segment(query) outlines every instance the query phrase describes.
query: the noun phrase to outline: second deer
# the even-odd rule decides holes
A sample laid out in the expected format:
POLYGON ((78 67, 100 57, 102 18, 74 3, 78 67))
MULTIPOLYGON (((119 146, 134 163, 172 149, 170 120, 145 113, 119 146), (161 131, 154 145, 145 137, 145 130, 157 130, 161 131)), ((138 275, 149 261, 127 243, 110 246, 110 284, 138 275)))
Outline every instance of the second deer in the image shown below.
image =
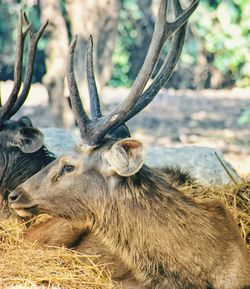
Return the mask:
POLYGON ((194 0, 186 9, 177 1, 172 2, 175 17, 170 22, 167 18, 170 1, 161 0, 152 41, 145 61, 127 99, 118 107, 105 116, 101 114, 98 95, 95 83, 92 59, 92 40, 90 39, 87 56, 87 71, 91 103, 91 120, 82 106, 75 79, 73 61, 77 38, 75 38, 70 47, 68 70, 67 74, 73 111, 80 129, 83 143, 79 154, 64 156, 55 161, 16 189, 9 196, 9 204, 20 215, 47 213, 67 219, 71 222, 94 233, 102 243, 126 265, 138 283, 146 288, 205 289, 246 289, 250 287, 250 265, 249 252, 241 238, 238 228, 230 213, 220 201, 199 201, 187 196, 172 186, 165 174, 144 165, 144 147, 140 141, 130 138, 124 123, 144 108, 154 97, 170 76, 179 57, 184 41, 187 20, 198 5, 198 1, 194 0), (154 68, 164 43, 173 34, 169 55, 151 85, 144 91, 146 84, 154 68))

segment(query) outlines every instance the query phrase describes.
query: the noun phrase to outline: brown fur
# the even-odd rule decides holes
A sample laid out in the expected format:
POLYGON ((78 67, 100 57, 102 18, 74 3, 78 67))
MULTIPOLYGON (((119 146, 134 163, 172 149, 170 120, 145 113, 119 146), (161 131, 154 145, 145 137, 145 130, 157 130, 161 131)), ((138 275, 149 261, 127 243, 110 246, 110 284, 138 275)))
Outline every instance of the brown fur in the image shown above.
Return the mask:
POLYGON ((220 201, 212 201, 198 202, 192 198, 185 195, 170 185, 165 175, 144 166, 136 173, 141 163, 139 150, 131 154, 127 152, 127 160, 122 149, 123 144, 129 145, 124 141, 115 146, 115 156, 121 163, 123 171, 125 170, 124 162, 130 163, 130 157, 134 158, 131 165, 127 167, 131 172, 129 177, 118 176, 108 158, 112 152, 113 142, 109 142, 98 149, 72 157, 63 157, 59 160, 54 162, 21 186, 12 194, 17 195, 17 199, 12 202, 12 207, 18 210, 22 209, 27 212, 40 213, 45 212, 67 218, 80 226, 88 223, 91 230, 103 244, 125 264, 133 274, 138 282, 149 288, 210 289, 241 289, 250 285, 250 273, 249 254, 240 236, 238 229, 229 212, 220 201), (75 167, 74 171, 68 174, 64 171, 65 163, 75 167), (118 157, 121 149, 122 158, 118 157), (138 166, 134 162, 138 159, 138 166))
MULTIPOLYGON (((62 218, 55 217, 41 223, 34 225, 27 229, 24 235, 24 240, 31 243, 37 243, 42 245, 46 244, 54 246, 63 246, 74 249, 85 254, 94 255, 99 256, 100 263, 106 264, 112 276, 112 280, 118 282, 122 282, 122 288, 130 289, 131 288, 143 289, 144 287, 137 282, 133 277, 130 272, 121 260, 110 252, 98 238, 94 233, 89 231, 89 229, 80 229, 72 225, 72 223, 62 218)), ((158 170, 166 174, 166 177, 169 183, 180 185, 193 182, 195 181, 186 173, 176 169, 166 167, 158 170)))
POLYGON ((98 256, 98 260, 103 264, 107 265, 108 269, 111 274, 113 281, 121 283, 122 289, 141 289, 146 288, 137 282, 121 260, 116 256, 110 253, 110 252, 93 232, 90 232, 88 228, 83 229, 78 227, 73 226, 71 222, 61 218, 53 217, 53 218, 32 226, 24 233, 24 240, 28 242, 41 244, 42 245, 47 244, 53 246, 63 246, 75 249, 80 252, 85 254, 98 256))

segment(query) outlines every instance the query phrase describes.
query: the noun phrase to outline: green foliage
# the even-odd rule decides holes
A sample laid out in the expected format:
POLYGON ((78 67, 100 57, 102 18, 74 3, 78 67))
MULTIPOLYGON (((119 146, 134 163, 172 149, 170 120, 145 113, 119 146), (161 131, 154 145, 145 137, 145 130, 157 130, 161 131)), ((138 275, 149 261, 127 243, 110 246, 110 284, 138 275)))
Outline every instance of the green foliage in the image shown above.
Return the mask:
MULTIPOLYGON (((230 72, 234 75, 237 85, 242 86, 250 85, 250 17, 250 6, 248 0, 230 0, 226 1, 217 1, 217 6, 211 6, 208 1, 201 2, 200 6, 196 13, 192 17, 191 22, 193 26, 195 39, 193 40, 197 42, 198 51, 206 55, 212 55, 213 62, 209 63, 226 76, 230 72)), ((197 64, 197 56, 191 52, 193 58, 193 62, 197 64)), ((190 53, 190 52, 187 48, 183 53, 190 53)))
MULTIPOLYGON (((192 16, 190 22, 190 31, 178 67, 178 72, 180 75, 176 85, 181 85, 180 80, 186 75, 193 74, 193 79, 197 79, 204 65, 212 76, 215 69, 220 74, 224 80, 232 78, 236 85, 241 86, 250 86, 250 9, 249 0, 201 0, 200 6, 192 16), (190 73, 185 73, 183 68, 188 68, 190 73)), ((147 5, 151 1, 135 0, 120 0, 121 4, 120 13, 120 21, 118 27, 119 34, 115 50, 113 56, 113 63, 114 65, 113 76, 109 84, 113 86, 130 86, 133 80, 131 77, 132 63, 136 63, 137 59, 133 59, 132 51, 146 48, 137 46, 139 42, 135 40, 139 37, 136 26, 144 16, 142 10, 140 9, 141 5, 147 5)), ((0 52, 0 79, 8 79, 12 77, 13 73, 13 65, 15 58, 15 45, 17 29, 17 17, 21 3, 29 3, 29 1, 11 0, 1 0, 0 8, 0 52)), ((44 47, 48 41, 44 35, 39 42, 36 61, 35 79, 39 82, 45 72, 44 57, 44 47)), ((40 15, 39 5, 34 5, 31 7, 24 7, 29 18, 37 30, 40 25, 40 15)), ((69 27, 65 5, 65 0, 60 0, 61 7, 66 19, 67 26, 69 27)), ((230 84, 225 81, 221 86, 230 84)), ((202 86, 210 85, 208 82, 202 86)))
MULTIPOLYGON (((211 73, 215 70, 221 74, 223 79, 229 79, 233 75, 236 85, 241 86, 250 86, 250 9, 249 0, 229 0, 225 1, 215 0, 203 0, 197 10, 192 16, 190 22, 190 28, 192 37, 188 37, 179 64, 179 70, 182 71, 182 67, 192 67, 192 74, 196 67, 205 65, 200 61, 201 57, 206 59, 206 65, 211 73)), ((131 47, 136 44, 135 38, 137 37, 135 28, 133 24, 137 20, 143 17, 138 7, 139 0, 123 0, 120 15, 119 36, 113 58, 114 68, 114 73, 110 84, 115 86, 122 85, 127 86, 133 80, 129 78, 130 61, 136 61, 136 59, 131 59, 130 56, 131 47)), ((195 79, 197 75, 193 74, 193 78, 195 79)))
POLYGON ((113 70, 114 70, 112 79, 111 79, 109 84, 114 87, 121 86, 129 87, 132 81, 129 77, 130 63, 129 58, 130 60, 130 54, 129 52, 132 46, 135 45, 136 30, 133 25, 134 21, 144 16, 140 13, 137 1, 131 0, 125 0, 121 2, 122 8, 120 11, 120 21, 118 27, 118 31, 119 35, 117 41, 114 53, 113 54, 112 61, 114 66, 113 70))
POLYGON ((13 5, 9 5, 7 1, 3 1, 1 4, 0 23, 1 23, 0 28, 0 49, 1 53, 0 60, 0 68, 2 68, 3 64, 7 64, 6 65, 5 71, 0 70, 0 78, 2 74, 7 74, 11 73, 11 69, 10 66, 14 61, 15 57, 13 44, 14 40, 14 32, 16 29, 16 24, 17 20, 16 14, 17 16, 18 11, 16 3, 13 3, 13 5), (14 31, 11 34, 10 31, 14 31))

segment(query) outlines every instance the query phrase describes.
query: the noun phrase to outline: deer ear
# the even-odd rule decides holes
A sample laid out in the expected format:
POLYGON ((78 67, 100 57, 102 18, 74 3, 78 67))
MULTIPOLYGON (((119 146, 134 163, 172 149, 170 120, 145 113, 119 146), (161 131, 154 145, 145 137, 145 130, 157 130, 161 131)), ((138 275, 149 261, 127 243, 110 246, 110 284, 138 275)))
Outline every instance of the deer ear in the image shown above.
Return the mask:
POLYGON ((142 143, 134 139, 126 138, 127 139, 120 140, 116 142, 106 154, 106 160, 110 165, 110 169, 114 171, 121 176, 130 176, 138 172, 144 163, 145 153, 142 143))
POLYGON ((19 147, 22 152, 27 153, 33 153, 39 150, 42 146, 44 141, 44 137, 42 133, 38 129, 32 128, 28 127, 30 128, 23 128, 17 133, 15 137, 10 143, 10 145, 17 147, 19 147))

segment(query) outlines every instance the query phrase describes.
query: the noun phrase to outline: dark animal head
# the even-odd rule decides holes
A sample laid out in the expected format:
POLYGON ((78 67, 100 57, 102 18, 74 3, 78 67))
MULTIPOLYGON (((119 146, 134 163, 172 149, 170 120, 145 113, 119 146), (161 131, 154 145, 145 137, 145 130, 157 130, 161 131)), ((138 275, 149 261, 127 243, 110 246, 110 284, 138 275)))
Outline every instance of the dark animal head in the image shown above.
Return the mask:
POLYGON ((3 149, 10 149, 14 147, 20 149, 24 153, 30 154, 37 151, 42 147, 44 138, 42 133, 37 129, 33 127, 31 120, 27 117, 23 117, 16 121, 10 120, 5 121, 1 123, 0 132, 0 142, 3 149))
POLYGON ((43 144, 43 134, 37 129, 32 126, 30 119, 26 117, 23 117, 16 121, 9 120, 2 123, 0 133, 0 188, 1 198, 5 199, 8 195, 8 192, 26 180, 44 167, 54 159, 54 155, 50 154, 43 144))

